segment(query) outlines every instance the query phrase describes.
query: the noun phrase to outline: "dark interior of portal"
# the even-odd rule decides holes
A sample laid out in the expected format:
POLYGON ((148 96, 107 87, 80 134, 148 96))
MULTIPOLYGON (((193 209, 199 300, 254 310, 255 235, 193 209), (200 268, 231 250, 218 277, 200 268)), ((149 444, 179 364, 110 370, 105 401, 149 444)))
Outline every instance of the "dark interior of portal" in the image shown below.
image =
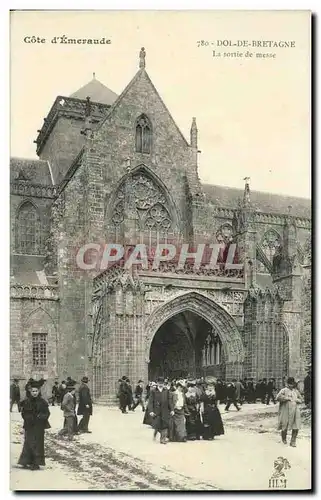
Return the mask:
POLYGON ((154 380, 159 376, 163 376, 167 378, 190 377, 197 377, 209 375, 213 375, 219 377, 224 377, 224 355, 222 343, 217 329, 204 319, 198 315, 189 311, 185 311, 174 316, 165 322, 159 329, 154 336, 150 350, 149 375, 149 380, 154 380))

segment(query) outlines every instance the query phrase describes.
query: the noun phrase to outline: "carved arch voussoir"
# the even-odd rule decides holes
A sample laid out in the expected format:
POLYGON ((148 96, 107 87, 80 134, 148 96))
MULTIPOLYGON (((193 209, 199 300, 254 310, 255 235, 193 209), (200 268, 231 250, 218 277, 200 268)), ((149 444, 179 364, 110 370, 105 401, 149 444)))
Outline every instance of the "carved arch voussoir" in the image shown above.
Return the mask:
POLYGON ((145 324, 145 357, 148 358, 152 341, 157 331, 167 320, 176 315, 187 310, 200 316, 213 326, 217 330, 222 342, 226 356, 227 362, 235 362, 242 363, 244 360, 244 348, 240 333, 234 320, 222 307, 208 297, 198 292, 187 292, 176 297, 157 307, 148 318, 145 324), (220 328, 217 328, 219 323, 220 328))

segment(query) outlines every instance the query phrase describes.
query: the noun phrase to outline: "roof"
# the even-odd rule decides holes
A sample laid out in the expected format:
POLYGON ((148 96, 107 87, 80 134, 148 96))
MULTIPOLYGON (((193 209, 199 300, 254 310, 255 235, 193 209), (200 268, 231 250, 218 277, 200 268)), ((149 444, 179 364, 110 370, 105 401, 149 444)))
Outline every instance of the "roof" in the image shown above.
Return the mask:
POLYGON ((49 185, 52 186, 52 180, 49 165, 47 161, 43 160, 12 157, 10 160, 10 181, 12 182, 20 180, 25 180, 30 182, 33 184, 49 185))
POLYGON ((69 96, 75 98, 84 100, 88 97, 90 97, 92 101, 108 105, 112 105, 115 101, 117 99, 118 95, 111 90, 95 78, 94 77, 91 81, 82 87, 74 93, 69 96))
MULTIPOLYGON (((299 217, 311 218, 311 200, 304 198, 290 196, 257 191, 252 191, 251 189, 250 196, 251 204, 256 211, 266 213, 286 214, 289 212, 288 207, 291 206, 291 215, 299 217)), ((219 207, 232 209, 237 208, 239 200, 243 200, 243 195, 244 191, 240 189, 214 185, 202 184, 203 190, 208 200, 219 207)))

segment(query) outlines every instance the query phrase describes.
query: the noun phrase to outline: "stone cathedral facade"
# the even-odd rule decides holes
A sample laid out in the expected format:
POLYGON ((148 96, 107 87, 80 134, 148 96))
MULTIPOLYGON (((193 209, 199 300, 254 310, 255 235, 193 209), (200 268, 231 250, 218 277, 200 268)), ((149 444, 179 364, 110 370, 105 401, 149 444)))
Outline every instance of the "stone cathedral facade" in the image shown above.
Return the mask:
POLYGON ((303 378, 311 355, 311 209, 309 200, 252 191, 246 178, 244 190, 201 184, 198 174, 198 134, 196 120, 192 118, 189 142, 183 136, 154 86, 146 70, 145 52, 142 48, 137 73, 119 96, 94 79, 71 96, 57 96, 35 140, 39 160, 11 158, 11 375, 24 378, 44 376, 50 382, 70 375, 78 380, 87 373, 96 400, 114 401, 117 379, 126 374, 135 383, 140 377, 146 381, 160 374, 170 377, 213 374, 228 380, 235 377, 275 377, 279 386, 287 374, 303 378), (159 268, 135 266, 126 270, 122 260, 104 270, 92 264, 106 242, 121 244, 128 253, 135 245, 144 243, 151 255, 156 245, 169 242, 176 246, 220 243, 220 256, 234 243, 241 269, 229 269, 222 263, 213 270, 202 264, 197 270, 190 261, 180 268, 175 263, 163 262, 159 268), (85 270, 77 264, 80 250, 89 244, 98 246, 84 253, 85 270))

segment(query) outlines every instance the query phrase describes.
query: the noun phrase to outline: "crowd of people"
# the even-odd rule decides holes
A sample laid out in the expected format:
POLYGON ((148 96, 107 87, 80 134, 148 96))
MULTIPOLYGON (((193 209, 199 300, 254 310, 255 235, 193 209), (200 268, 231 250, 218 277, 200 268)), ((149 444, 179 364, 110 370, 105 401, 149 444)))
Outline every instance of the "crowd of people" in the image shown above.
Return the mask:
MULTIPOLYGON (((129 378, 124 375, 119 381, 118 396, 121 413, 133 412, 140 405, 144 413, 143 423, 154 428, 154 439, 160 433, 160 444, 166 444, 170 441, 186 442, 190 440, 213 440, 215 436, 224 434, 224 428, 219 408, 219 404, 224 404, 226 413, 233 404, 238 412, 244 402, 254 404, 258 401, 269 406, 271 399, 274 404, 279 403, 279 414, 278 427, 281 432, 282 442, 286 444, 287 432, 292 429, 290 445, 295 447, 298 431, 300 427, 300 411, 298 406, 303 400, 295 380, 291 377, 284 381, 282 389, 276 393, 275 378, 263 379, 254 384, 253 379, 238 380, 234 379, 229 383, 213 377, 194 379, 169 380, 159 376, 156 382, 149 382, 144 389, 144 381, 140 380, 133 391, 129 378)), ((304 402, 307 406, 311 404, 311 374, 310 370, 304 384, 304 402)))
MULTIPOLYGON (((140 379, 133 390, 129 378, 124 376, 119 380, 118 395, 120 412, 125 413, 134 412, 139 405, 144 413, 143 423, 154 428, 153 440, 160 434, 160 444, 166 444, 170 441, 184 442, 198 440, 212 440, 217 436, 224 434, 224 427, 221 416, 219 405, 224 404, 227 412, 233 403, 238 412, 243 403, 254 403, 258 400, 268 405, 271 401, 279 403, 279 412, 278 425, 283 443, 287 444, 287 432, 292 431, 290 446, 296 446, 296 440, 300 426, 300 410, 298 405, 304 401, 307 407, 311 405, 311 370, 304 381, 304 399, 301 394, 294 379, 290 377, 286 380, 281 390, 275 393, 275 381, 272 377, 268 382, 265 378, 254 385, 253 379, 233 380, 227 383, 213 377, 169 380, 159 376, 155 382, 150 382, 146 385, 140 379)), ((59 403, 64 417, 62 429, 58 433, 58 437, 73 440, 74 434, 89 433, 88 427, 93 405, 88 383, 88 377, 83 377, 76 393, 77 382, 68 376, 65 382, 55 382, 52 391, 52 396, 48 401, 41 396, 41 389, 46 380, 29 379, 25 387, 26 396, 21 400, 18 378, 14 380, 10 388, 10 410, 17 405, 23 419, 24 437, 23 449, 18 462, 22 467, 37 471, 41 465, 45 465, 44 438, 45 429, 50 428, 49 419, 50 415, 49 404, 59 403), (78 423, 78 416, 82 417, 78 423)))
MULTIPOLYGON (((225 411, 228 411, 232 403, 238 411, 243 403, 255 403, 260 402, 264 404, 269 405, 271 401, 275 404, 276 383, 274 378, 259 380, 256 384, 253 378, 249 379, 234 379, 230 382, 226 382, 218 378, 212 378, 215 382, 215 387, 217 404, 225 404, 225 411)), ((156 387, 156 381, 149 381, 145 388, 143 381, 139 380, 134 390, 127 376, 125 376, 118 380, 119 386, 117 396, 119 400, 119 406, 123 414, 134 410, 139 404, 144 411, 145 403, 148 399, 151 388, 156 387), (145 400, 143 394, 146 394, 145 400)), ((198 393, 203 393, 207 384, 208 378, 201 377, 193 382, 198 393)), ((165 386, 170 390, 174 388, 177 382, 176 380, 164 379, 165 386)), ((182 379, 185 389, 191 386, 191 379, 182 379)))

